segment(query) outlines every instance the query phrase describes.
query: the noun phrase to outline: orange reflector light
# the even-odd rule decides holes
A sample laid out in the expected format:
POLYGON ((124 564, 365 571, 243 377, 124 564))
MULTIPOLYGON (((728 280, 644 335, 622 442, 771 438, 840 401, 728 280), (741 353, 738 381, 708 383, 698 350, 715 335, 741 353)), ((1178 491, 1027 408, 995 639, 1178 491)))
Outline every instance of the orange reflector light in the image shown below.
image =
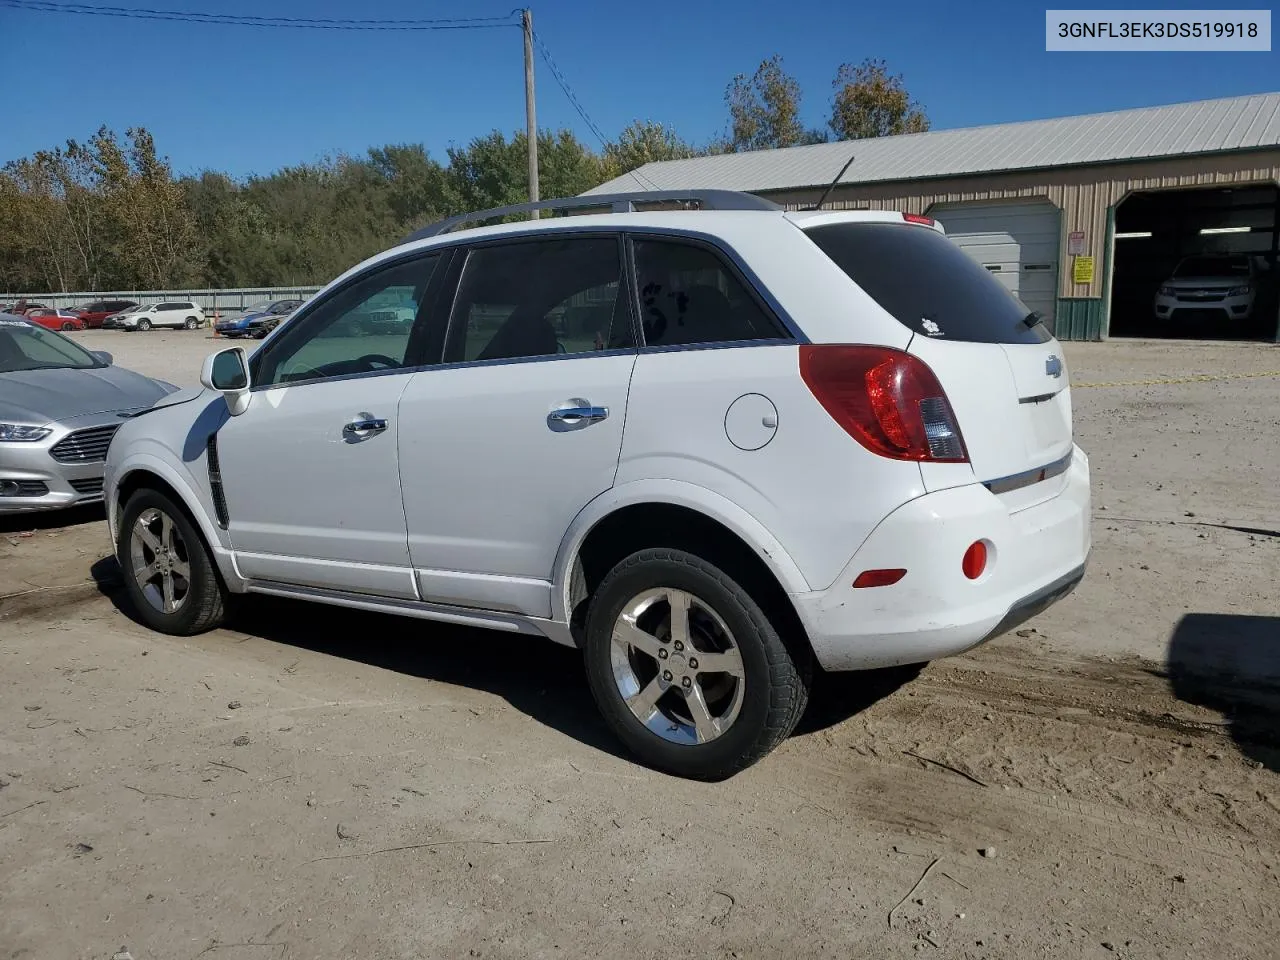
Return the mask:
POLYGON ((899 582, 907 573, 907 569, 874 569, 861 572, 852 584, 854 588, 864 588, 886 586, 899 582))
POLYGON ((985 570, 987 562, 987 549, 984 541, 976 541, 965 552, 962 562, 962 569, 965 576, 972 580, 979 578, 985 570))

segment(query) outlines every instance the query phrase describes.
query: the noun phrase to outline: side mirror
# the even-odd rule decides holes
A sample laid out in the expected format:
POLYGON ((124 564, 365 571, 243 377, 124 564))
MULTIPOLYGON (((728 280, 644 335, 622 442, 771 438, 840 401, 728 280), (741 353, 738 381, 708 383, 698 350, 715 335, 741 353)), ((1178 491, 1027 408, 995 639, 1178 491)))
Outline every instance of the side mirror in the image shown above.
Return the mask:
POLYGON ((247 357, 243 348, 236 347, 223 350, 206 358, 201 371, 200 382, 204 387, 223 393, 231 416, 239 416, 247 410, 251 398, 249 373, 247 357))
POLYGON ((92 354, 95 358, 105 365, 110 366, 113 362, 113 358, 112 354, 106 351, 93 351, 92 354))

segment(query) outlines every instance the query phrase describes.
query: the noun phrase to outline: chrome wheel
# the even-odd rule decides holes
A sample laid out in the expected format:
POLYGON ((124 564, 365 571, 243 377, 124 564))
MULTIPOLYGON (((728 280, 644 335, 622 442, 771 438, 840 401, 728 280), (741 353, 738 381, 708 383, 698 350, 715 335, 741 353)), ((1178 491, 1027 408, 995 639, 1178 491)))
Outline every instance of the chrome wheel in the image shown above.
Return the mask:
POLYGON ((149 507, 139 514, 134 524, 130 541, 130 551, 133 577, 143 596, 151 607, 164 614, 172 614, 181 609, 191 590, 190 557, 183 537, 170 516, 157 508, 149 507))
POLYGON ((710 606, 689 592, 671 588, 656 588, 642 592, 627 602, 613 625, 610 652, 613 677, 618 690, 633 715, 653 733, 667 741, 682 744, 702 744, 725 734, 740 714, 745 690, 745 673, 740 648, 725 622, 710 606))

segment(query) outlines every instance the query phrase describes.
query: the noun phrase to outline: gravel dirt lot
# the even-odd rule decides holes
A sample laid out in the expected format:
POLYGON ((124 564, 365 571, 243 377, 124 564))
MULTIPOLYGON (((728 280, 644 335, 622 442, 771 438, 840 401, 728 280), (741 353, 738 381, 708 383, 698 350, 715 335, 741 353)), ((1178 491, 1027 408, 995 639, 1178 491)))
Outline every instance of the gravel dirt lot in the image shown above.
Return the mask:
MULTIPOLYGON (((183 642, 136 626, 118 590, 101 512, 0 521, 0 958, 108 958, 125 947, 136 960, 438 957, 1276 957, 1280 926, 1280 722, 1280 604, 1280 500, 1275 489, 1280 453, 1280 348, 1262 345, 1115 343, 1067 345, 1079 441, 1093 459, 1095 554, 1080 590, 1021 630, 964 656, 922 669, 821 678, 800 732, 764 762, 725 784, 692 784, 652 773, 619 756, 594 712, 577 655, 566 649, 500 634, 272 601, 247 602, 231 627, 183 642)), ((132 369, 193 385, 203 356, 222 344, 204 334, 91 332, 77 337, 132 369)))

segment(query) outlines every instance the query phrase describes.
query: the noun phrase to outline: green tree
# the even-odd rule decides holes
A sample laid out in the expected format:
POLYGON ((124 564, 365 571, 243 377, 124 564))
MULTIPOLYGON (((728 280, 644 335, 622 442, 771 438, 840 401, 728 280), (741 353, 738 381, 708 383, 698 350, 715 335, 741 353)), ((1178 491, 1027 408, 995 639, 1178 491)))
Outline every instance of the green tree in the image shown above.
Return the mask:
POLYGON ((697 155, 698 151, 679 137, 672 129, 656 122, 635 120, 624 129, 616 141, 606 144, 602 161, 602 171, 605 179, 614 179, 649 163, 689 158, 697 155))
POLYGON ((738 74, 728 85, 725 95, 730 114, 730 127, 727 148, 733 152, 794 146, 805 141, 805 131, 799 117, 801 96, 800 84, 783 69, 781 56, 776 54, 761 63, 753 75, 738 74))
MULTIPOLYGON (((479 210, 522 203, 528 200, 527 136, 519 132, 509 139, 500 131, 496 130, 485 136, 474 139, 466 148, 449 148, 448 180, 456 193, 462 210, 479 210)), ((573 196, 603 182, 603 166, 599 157, 567 130, 552 132, 543 130, 538 135, 539 190, 542 198, 573 196)))
POLYGON ((902 76, 889 74, 884 60, 868 59, 856 65, 846 63, 840 67, 833 82, 835 93, 830 128, 838 140, 861 139, 927 131, 929 122, 921 105, 909 96, 902 76))

